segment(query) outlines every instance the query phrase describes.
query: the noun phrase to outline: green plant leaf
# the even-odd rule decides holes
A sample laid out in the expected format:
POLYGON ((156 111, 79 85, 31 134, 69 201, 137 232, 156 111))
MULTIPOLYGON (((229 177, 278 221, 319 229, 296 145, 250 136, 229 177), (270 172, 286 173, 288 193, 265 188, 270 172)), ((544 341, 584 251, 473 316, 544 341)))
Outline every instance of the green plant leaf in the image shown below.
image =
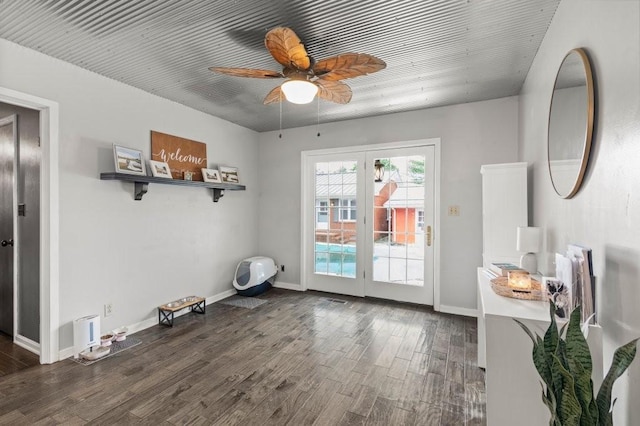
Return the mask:
POLYGON ((548 386, 545 391, 545 386, 541 383, 540 383, 543 391, 542 396, 543 401, 548 408, 551 414, 550 421, 550 426, 562 426, 558 418, 557 413, 557 406, 555 397, 554 393, 549 390, 548 386))
POLYGON ((567 358, 567 353, 566 344, 565 340, 561 339, 558 341, 558 345, 555 354, 558 357, 562 364, 564 368, 568 370, 569 366, 567 358))
POLYGON ((542 340, 539 336, 535 336, 537 337, 537 341, 533 349, 533 358, 534 364, 539 374, 547 386, 553 391, 554 391, 553 377, 551 373, 551 360, 548 353, 545 350, 542 340))
POLYGON ((555 320, 555 312, 556 308, 554 303, 549 303, 551 322, 545 333, 544 337, 544 341, 545 351, 548 353, 555 353, 558 345, 559 337, 557 324, 555 320))
POLYGON ((624 345, 618 348, 614 354, 611 366, 599 390, 596 400, 599 416, 600 425, 612 425, 611 402, 611 395, 614 382, 621 376, 631 363, 635 357, 637 349, 636 344, 639 339, 635 339, 624 345))
POLYGON ((561 378, 563 386, 561 388, 562 399, 559 402, 558 411, 562 426, 580 426, 580 418, 582 411, 581 406, 576 396, 574 388, 574 380, 571 374, 561 363, 559 358, 555 354, 551 356, 553 360, 552 371, 553 372, 557 371, 561 378))
POLYGON ((590 379, 592 372, 592 360, 588 344, 583 334, 580 326, 581 314, 581 308, 579 305, 571 312, 565 340, 567 357, 571 358, 581 364, 582 368, 588 373, 590 379))
MULTIPOLYGON (((599 423, 599 416, 598 407, 595 399, 592 394, 592 398, 589 405, 589 412, 591 417, 594 421, 597 426, 599 423)), ((594 387, 593 382, 594 381, 590 380, 590 385, 593 393, 594 387)))
POLYGON ((584 369, 580 362, 570 357, 569 358, 570 372, 574 380, 574 390, 581 407, 580 426, 595 426, 598 420, 597 415, 594 419, 591 415, 590 406, 594 400, 592 383, 591 378, 591 374, 584 369))
POLYGON ((525 325, 520 321, 514 318, 514 320, 529 336, 533 342, 532 357, 536 369, 546 385, 553 389, 553 383, 550 368, 550 361, 548 355, 545 351, 544 345, 540 337, 536 335, 525 325))
POLYGON ((554 368, 554 360, 552 357, 552 355, 556 357, 560 363, 563 368, 568 369, 565 352, 565 344, 564 340, 560 339, 557 346, 555 354, 549 354, 549 358, 548 362, 549 364, 553 382, 553 387, 558 404, 559 406, 563 396, 562 390, 563 388, 563 381, 562 376, 560 372, 557 368, 554 368))
POLYGON ((551 323, 545 334, 544 339, 534 333, 519 320, 515 320, 531 339, 533 343, 532 355, 534 364, 543 381, 542 386, 542 400, 551 413, 550 426, 612 426, 612 412, 615 401, 611 402, 611 395, 614 382, 621 376, 635 358, 638 338, 615 350, 612 364, 603 382, 596 399, 593 398, 592 361, 588 344, 580 328, 580 307, 576 308, 571 314, 569 322, 561 327, 559 331, 555 318, 555 309, 550 307, 551 323))
POLYGON ((568 323, 569 322, 565 323, 564 323, 560 329, 559 334, 561 338, 564 337, 565 333, 568 323))
POLYGON ((523 323, 517 319, 514 318, 514 320, 527 334, 535 345, 536 343, 536 337, 532 331, 523 323))

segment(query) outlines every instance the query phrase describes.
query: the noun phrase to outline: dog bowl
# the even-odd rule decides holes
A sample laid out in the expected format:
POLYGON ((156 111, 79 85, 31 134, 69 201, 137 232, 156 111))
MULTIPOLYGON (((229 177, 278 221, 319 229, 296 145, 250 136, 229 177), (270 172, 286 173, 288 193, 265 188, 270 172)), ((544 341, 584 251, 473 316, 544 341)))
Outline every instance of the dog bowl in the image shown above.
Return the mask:
POLYGON ((102 336, 101 337, 101 346, 106 347, 111 345, 114 338, 115 337, 114 334, 110 333, 109 333, 102 336))
POLYGON ((126 336, 128 329, 125 327, 121 327, 112 331, 115 336, 115 341, 119 341, 118 342, 126 340, 126 336))

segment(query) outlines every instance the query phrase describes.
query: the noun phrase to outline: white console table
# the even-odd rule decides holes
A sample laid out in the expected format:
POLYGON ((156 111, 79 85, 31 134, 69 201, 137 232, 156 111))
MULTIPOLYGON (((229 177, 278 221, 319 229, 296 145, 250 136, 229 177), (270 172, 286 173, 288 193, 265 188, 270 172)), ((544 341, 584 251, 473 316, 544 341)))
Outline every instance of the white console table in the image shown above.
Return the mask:
MULTIPOLYGON (((540 426, 548 424, 550 415, 541 398, 542 389, 540 385, 541 380, 533 364, 532 357, 533 344, 528 336, 513 319, 517 318, 527 325, 533 332, 543 336, 549 324, 549 306, 547 302, 521 300, 499 296, 491 290, 489 274, 482 268, 478 268, 478 365, 486 369, 486 402, 487 426, 528 426, 540 426)), ((602 334, 599 326, 591 326, 588 339, 592 355, 594 369, 593 376, 597 390, 602 379, 602 334)))

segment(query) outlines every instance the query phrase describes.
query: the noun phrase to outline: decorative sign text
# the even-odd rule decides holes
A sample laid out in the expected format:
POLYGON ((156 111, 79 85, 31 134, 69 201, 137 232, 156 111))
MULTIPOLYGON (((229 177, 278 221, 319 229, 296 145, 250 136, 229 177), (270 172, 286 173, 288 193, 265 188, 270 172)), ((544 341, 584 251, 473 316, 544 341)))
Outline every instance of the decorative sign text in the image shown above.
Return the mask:
POLYGON ((151 131, 151 145, 152 159, 168 163, 174 179, 183 179, 185 171, 192 172, 192 180, 197 181, 203 181, 201 168, 207 168, 207 161, 206 144, 154 131, 151 131))

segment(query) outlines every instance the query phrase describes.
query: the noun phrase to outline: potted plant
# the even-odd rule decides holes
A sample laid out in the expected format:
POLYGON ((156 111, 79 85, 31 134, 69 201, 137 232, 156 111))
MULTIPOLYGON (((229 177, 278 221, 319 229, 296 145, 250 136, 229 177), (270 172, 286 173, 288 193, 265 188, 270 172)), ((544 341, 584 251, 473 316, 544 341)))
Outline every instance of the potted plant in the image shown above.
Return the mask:
POLYGON ((543 385, 542 400, 551 412, 550 426, 589 425, 609 426, 613 424, 611 395, 614 382, 621 376, 635 358, 637 338, 615 350, 611 366, 595 398, 592 379, 592 360, 587 341, 580 327, 581 310, 579 306, 572 311, 569 322, 559 331, 555 319, 555 305, 550 302, 550 311, 551 323, 543 338, 533 333, 522 322, 515 320, 525 331, 533 342, 533 362, 544 383, 543 385))

